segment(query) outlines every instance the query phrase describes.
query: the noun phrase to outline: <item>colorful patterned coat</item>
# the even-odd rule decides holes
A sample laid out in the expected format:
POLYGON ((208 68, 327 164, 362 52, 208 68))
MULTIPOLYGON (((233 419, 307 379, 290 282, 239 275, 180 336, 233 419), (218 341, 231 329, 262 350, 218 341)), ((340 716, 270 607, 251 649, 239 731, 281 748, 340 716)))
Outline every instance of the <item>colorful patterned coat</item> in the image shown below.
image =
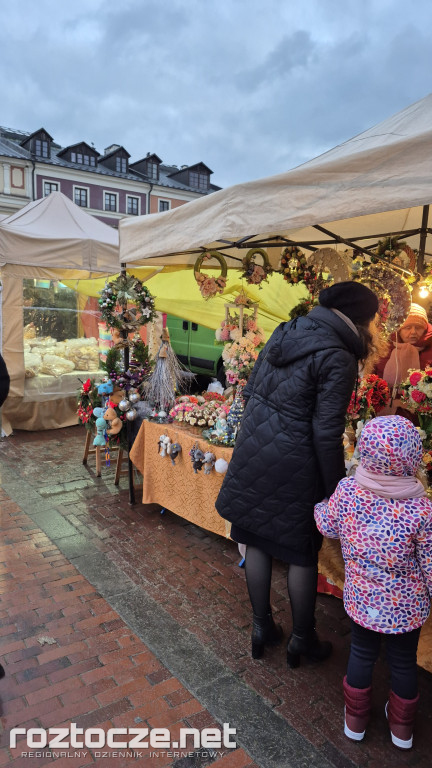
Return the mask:
MULTIPOLYGON (((340 538, 345 567, 344 606, 349 616, 359 625, 381 633, 392 634, 407 632, 423 625, 429 615, 432 592, 432 503, 427 497, 404 499, 385 498, 361 487, 353 477, 342 479, 327 503, 319 503, 315 508, 315 520, 320 531, 328 538, 340 538)), ((396 476, 414 475, 419 462, 419 449, 410 438, 406 439, 391 427, 395 418, 407 422, 400 417, 383 417, 372 421, 365 437, 360 439, 359 447, 362 466, 372 472, 396 476)))

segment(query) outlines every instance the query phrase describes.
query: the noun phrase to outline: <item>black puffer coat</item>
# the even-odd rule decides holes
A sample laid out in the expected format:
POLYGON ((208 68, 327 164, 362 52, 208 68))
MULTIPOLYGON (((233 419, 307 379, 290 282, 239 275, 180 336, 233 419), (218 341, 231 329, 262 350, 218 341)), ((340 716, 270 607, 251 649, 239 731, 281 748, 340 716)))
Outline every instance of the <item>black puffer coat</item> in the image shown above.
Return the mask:
POLYGON ((219 514, 239 527, 291 550, 307 552, 316 533, 313 513, 314 504, 331 495, 345 472, 342 438, 346 411, 357 375, 357 362, 363 353, 363 342, 342 318, 329 309, 318 306, 306 316, 280 325, 262 350, 245 389, 247 402, 240 430, 229 467, 216 503, 219 514))

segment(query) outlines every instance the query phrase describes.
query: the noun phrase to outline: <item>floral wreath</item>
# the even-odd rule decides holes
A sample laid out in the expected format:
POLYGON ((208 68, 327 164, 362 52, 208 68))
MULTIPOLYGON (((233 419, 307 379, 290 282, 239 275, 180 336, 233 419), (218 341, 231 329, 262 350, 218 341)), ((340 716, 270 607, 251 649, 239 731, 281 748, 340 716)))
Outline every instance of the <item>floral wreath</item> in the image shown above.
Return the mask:
POLYGON ((129 333, 150 322, 156 317, 155 299, 145 285, 138 279, 132 275, 122 273, 115 280, 107 282, 100 294, 99 304, 102 317, 108 327, 129 333), (134 304, 140 314, 136 316, 136 309, 130 308, 129 304, 134 304))
POLYGON ((262 281, 267 281, 268 275, 273 272, 266 251, 262 249, 252 248, 248 252, 243 260, 242 259, 243 271, 241 277, 244 278, 249 285, 258 285, 261 286, 262 281), (255 260, 256 256, 261 256, 263 261, 263 265, 256 264, 255 260))
POLYGON ((364 284, 376 293, 379 299, 379 312, 383 333, 390 335, 399 329, 408 316, 411 305, 411 291, 401 275, 389 266, 381 263, 362 267, 353 279, 364 284))
POLYGON ((287 282, 294 285, 305 280, 305 276, 309 276, 312 270, 312 268, 308 266, 305 254, 301 250, 297 245, 291 245, 293 246, 288 246, 282 250, 280 264, 280 271, 287 282))
POLYGON ((374 251, 377 256, 388 261, 396 266, 403 267, 413 272, 416 270, 417 254, 407 243, 388 236, 387 238, 379 241, 374 251), (401 254, 405 253, 407 263, 406 264, 401 254))
POLYGON ((194 267, 194 275, 202 296, 206 300, 215 296, 218 294, 222 294, 226 286, 227 276, 227 265, 223 256, 218 251, 212 250, 204 253, 197 258, 194 267), (216 278, 200 272, 203 262, 215 258, 219 263, 221 270, 220 276, 216 278))

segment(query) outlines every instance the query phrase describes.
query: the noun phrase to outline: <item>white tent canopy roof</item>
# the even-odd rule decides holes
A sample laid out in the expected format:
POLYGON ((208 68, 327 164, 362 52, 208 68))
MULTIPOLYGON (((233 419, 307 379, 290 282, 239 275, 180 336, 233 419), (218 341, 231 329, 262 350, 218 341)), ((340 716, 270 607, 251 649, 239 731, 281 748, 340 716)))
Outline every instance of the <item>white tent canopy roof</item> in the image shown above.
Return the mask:
POLYGON ((26 265, 36 267, 87 270, 91 272, 107 272, 113 275, 118 269, 118 235, 117 231, 87 213, 60 192, 53 192, 48 196, 30 203, 14 214, 0 221, 0 264, 26 265))
MULTIPOLYGON (((366 247, 384 236, 405 232, 403 239, 413 247, 419 247, 419 233, 422 223, 423 207, 432 201, 432 93, 387 120, 312 160, 286 173, 227 188, 166 213, 127 219, 120 221, 120 262, 127 263, 157 259, 158 264, 193 264, 197 254, 204 249, 215 248, 239 258, 253 245, 269 246, 269 256, 275 267, 282 246, 291 241, 317 246, 359 238, 359 245, 366 247), (317 225, 325 228, 330 234, 317 230, 317 225)), ((429 228, 425 251, 432 251, 432 232, 429 228)))

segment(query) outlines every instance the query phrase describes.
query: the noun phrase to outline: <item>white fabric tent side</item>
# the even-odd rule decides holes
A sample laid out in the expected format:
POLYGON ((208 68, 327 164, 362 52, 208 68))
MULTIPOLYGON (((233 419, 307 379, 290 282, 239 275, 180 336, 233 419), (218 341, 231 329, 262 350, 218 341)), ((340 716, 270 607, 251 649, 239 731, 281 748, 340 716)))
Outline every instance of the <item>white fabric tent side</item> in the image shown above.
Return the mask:
POLYGON ((60 192, 54 192, 47 197, 30 203, 18 212, 0 222, 0 252, 1 278, 3 283, 1 317, 2 321, 1 338, 3 355, 11 377, 10 394, 3 408, 4 415, 13 416, 13 425, 33 424, 32 428, 46 428, 76 423, 75 406, 69 397, 69 403, 61 402, 55 405, 55 397, 51 403, 51 415, 42 416, 42 404, 24 401, 25 383, 23 329, 23 279, 30 278, 42 280, 85 279, 115 274, 119 271, 118 260, 118 232, 82 210, 60 192), (61 413, 61 407, 66 408, 67 413, 61 413))
MULTIPOLYGON (((125 263, 144 262, 151 257, 161 264, 193 264, 197 254, 201 249, 215 248, 237 257, 254 244, 279 246, 268 252, 275 267, 282 246, 291 240, 304 243, 330 244, 335 239, 313 228, 320 225, 341 238, 366 238, 359 243, 375 242, 379 235, 415 231, 403 238, 413 247, 418 247, 424 206, 432 200, 432 93, 376 126, 295 169, 279 175, 230 187, 166 213, 123 220, 120 224, 120 261, 125 263)), ((431 230, 428 230, 427 250, 431 251, 431 230)))

